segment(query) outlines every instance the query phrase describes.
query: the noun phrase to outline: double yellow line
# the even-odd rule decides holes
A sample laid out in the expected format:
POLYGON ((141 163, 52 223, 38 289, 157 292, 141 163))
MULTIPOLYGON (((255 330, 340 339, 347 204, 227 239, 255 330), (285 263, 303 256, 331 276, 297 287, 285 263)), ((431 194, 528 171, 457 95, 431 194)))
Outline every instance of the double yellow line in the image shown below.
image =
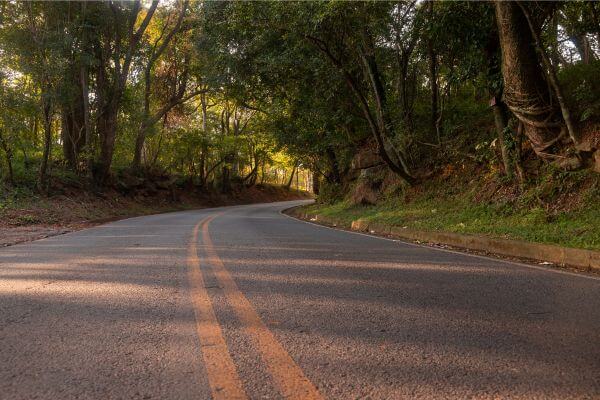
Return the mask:
POLYGON ((248 399, 213 309, 211 301, 206 289, 197 252, 198 235, 201 233, 207 260, 228 301, 242 325, 246 334, 250 337, 261 354, 262 359, 282 396, 287 399, 317 400, 323 398, 318 391, 264 323, 252 305, 239 289, 231 275, 216 252, 209 233, 209 223, 221 214, 217 214, 200 221, 194 228, 191 242, 188 249, 189 278, 191 283, 191 291, 196 317, 198 333, 209 382, 214 399, 248 399))

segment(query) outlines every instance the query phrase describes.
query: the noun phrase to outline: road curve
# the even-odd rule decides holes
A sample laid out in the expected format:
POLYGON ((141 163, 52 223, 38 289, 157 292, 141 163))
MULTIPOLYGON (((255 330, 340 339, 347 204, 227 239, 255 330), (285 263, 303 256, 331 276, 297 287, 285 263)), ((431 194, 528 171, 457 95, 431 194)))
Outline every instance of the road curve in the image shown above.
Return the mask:
POLYGON ((0 249, 0 399, 469 399, 600 399, 600 278, 527 266, 330 229, 292 219, 279 212, 301 201, 187 211, 128 219, 61 236, 0 249))

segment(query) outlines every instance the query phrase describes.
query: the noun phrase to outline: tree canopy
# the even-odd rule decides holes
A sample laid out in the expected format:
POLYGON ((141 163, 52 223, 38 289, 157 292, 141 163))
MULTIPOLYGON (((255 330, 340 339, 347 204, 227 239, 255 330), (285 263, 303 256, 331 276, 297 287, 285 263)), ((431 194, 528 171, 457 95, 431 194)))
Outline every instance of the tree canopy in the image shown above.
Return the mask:
POLYGON ((447 163, 468 160, 492 165, 509 180, 526 181, 531 159, 554 164, 566 170, 599 168, 600 74, 600 6, 596 1, 550 2, 323 1, 319 2, 154 2, 6 2, 0 4, 0 163, 3 180, 13 186, 35 181, 40 192, 47 191, 53 176, 66 170, 97 188, 111 184, 119 173, 139 174, 156 173, 173 175, 201 189, 218 188, 227 191, 233 185, 253 185, 264 180, 285 184, 299 167, 312 173, 316 192, 321 184, 343 186, 372 167, 382 168, 408 185, 420 184, 447 163))

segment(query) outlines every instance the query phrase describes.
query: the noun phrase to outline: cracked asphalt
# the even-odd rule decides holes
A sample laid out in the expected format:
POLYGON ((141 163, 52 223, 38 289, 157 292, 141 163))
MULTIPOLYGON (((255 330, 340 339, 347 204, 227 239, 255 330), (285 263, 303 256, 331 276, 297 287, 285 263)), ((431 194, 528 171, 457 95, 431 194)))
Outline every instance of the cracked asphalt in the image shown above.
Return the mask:
POLYGON ((600 399, 600 277, 525 265, 325 228, 284 216, 279 212, 302 201, 195 210, 127 219, 76 232, 0 249, 0 399, 295 399, 600 399))

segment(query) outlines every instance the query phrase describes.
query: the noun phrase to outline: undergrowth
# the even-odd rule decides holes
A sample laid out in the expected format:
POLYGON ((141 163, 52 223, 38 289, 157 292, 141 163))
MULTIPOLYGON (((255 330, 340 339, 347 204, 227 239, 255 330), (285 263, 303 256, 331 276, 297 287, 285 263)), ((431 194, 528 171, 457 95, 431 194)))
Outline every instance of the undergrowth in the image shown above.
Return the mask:
POLYGON ((417 187, 403 190, 394 189, 380 199, 375 206, 354 205, 348 199, 329 204, 316 204, 308 207, 308 211, 342 219, 346 223, 361 218, 375 222, 423 230, 434 230, 473 234, 481 234, 497 237, 589 249, 600 250, 600 175, 587 171, 566 173, 548 166, 535 178, 531 180, 522 188, 517 185, 509 185, 493 174, 488 176, 474 175, 473 171, 458 172, 444 178, 444 184, 438 179, 431 180, 417 187))

